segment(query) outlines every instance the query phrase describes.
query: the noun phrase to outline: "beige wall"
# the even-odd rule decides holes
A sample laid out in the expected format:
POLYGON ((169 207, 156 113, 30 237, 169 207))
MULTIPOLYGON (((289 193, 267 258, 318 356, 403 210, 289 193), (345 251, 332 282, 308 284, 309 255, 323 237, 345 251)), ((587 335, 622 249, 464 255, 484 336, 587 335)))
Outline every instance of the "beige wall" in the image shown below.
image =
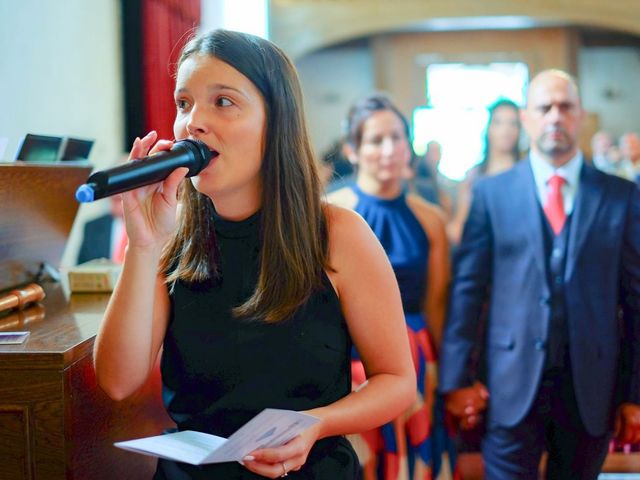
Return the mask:
POLYGON ((500 25, 504 26, 565 25, 582 25, 602 27, 640 35, 640 1, 636 0, 271 0, 271 34, 273 40, 295 58, 313 50, 354 38, 368 36, 375 33, 405 29, 424 30, 467 28, 471 24, 478 28, 494 28, 500 25), (471 17, 475 22, 468 22, 471 17))
MULTIPOLYGON (((123 114, 120 33, 121 22, 119 4, 113 0, 67 0, 61 1, 22 0, 18 1, 0 1, 0 48, 2 52, 0 59, 0 137, 8 138, 8 146, 0 160, 12 161, 20 138, 27 133, 96 139, 90 158, 96 167, 104 167, 122 156, 123 114)), ((81 205, 62 263, 67 266, 74 263, 85 219, 98 215, 108 208, 108 201, 81 205)))

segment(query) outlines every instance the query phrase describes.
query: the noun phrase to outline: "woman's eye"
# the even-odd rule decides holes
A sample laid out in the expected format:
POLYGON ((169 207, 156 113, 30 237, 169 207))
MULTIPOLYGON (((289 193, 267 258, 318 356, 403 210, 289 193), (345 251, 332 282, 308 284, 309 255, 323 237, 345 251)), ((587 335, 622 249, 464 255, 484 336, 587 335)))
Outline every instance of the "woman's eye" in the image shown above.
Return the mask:
POLYGON ((178 110, 183 110, 187 108, 188 108, 188 102, 184 100, 180 99, 179 99, 175 102, 178 110))
POLYGON ((233 102, 229 99, 225 97, 220 97, 216 100, 216 104, 219 106, 224 107, 232 106, 233 104, 233 102))

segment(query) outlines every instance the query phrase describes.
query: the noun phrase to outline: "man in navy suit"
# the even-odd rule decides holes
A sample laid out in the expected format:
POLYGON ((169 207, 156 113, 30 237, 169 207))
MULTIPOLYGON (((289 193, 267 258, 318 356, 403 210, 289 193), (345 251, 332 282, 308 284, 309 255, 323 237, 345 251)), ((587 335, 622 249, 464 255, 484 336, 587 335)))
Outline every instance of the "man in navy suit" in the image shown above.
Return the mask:
POLYGON ((122 244, 125 233, 122 206, 122 202, 119 196, 114 196, 109 198, 110 204, 110 212, 89 221, 84 226, 82 242, 78 253, 77 262, 79 264, 95 259, 105 258, 110 259, 118 263, 122 263, 124 250, 122 244))
POLYGON ((481 445, 487 479, 536 479, 542 452, 548 451, 547 479, 595 479, 600 471, 612 432, 625 442, 640 442, 640 194, 634 183, 605 174, 586 165, 576 143, 584 116, 576 82, 564 72, 549 69, 536 76, 530 84, 526 108, 520 113, 531 142, 530 159, 499 175, 478 181, 457 258, 449 311, 440 360, 440 391, 444 393, 446 408, 460 420, 461 428, 472 428, 486 413, 486 432, 481 445), (471 376, 470 359, 478 342, 482 346, 487 386, 471 376), (477 337, 479 330, 485 333, 480 341, 477 337))

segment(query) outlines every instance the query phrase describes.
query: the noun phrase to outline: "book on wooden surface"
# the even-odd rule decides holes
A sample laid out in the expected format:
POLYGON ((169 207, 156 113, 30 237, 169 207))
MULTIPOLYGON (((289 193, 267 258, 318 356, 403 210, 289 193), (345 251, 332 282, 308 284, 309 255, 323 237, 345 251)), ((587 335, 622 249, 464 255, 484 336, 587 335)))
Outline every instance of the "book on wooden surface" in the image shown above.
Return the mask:
POLYGON ((201 432, 187 430, 168 434, 115 443, 116 447, 138 453, 196 465, 234 461, 240 461, 251 452, 261 448, 268 448, 280 446, 290 441, 307 428, 317 423, 320 419, 304 413, 289 410, 275 409, 265 409, 240 428, 227 439, 217 436, 201 432))
POLYGON ((122 265, 113 262, 107 259, 96 259, 84 263, 71 268, 68 272, 69 287, 72 292, 111 292, 114 288, 120 273, 122 269, 122 265))

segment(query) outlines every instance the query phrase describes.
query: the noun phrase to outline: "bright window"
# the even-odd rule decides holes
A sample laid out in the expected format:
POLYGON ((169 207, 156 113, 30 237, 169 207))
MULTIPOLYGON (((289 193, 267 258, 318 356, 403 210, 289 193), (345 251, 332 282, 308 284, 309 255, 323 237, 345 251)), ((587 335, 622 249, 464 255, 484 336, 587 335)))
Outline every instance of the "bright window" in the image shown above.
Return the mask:
POLYGON ((484 132, 488 116, 487 107, 499 98, 507 98, 519 105, 524 105, 525 95, 529 77, 527 66, 523 63, 496 62, 484 65, 475 65, 455 63, 429 65, 426 71, 427 97, 427 106, 415 109, 413 115, 414 149, 420 155, 424 154, 428 142, 434 140, 442 145, 442 157, 439 168, 442 174, 454 180, 462 180, 467 171, 480 161, 484 148, 484 132))
POLYGON ((225 0, 223 13, 225 28, 232 30, 245 32, 265 38, 269 38, 268 25, 268 0, 225 0))
POLYGON ((203 0, 201 4, 202 15, 200 29, 205 32, 217 28, 221 28, 248 33, 265 38, 269 37, 268 25, 269 23, 269 9, 268 0, 203 0))

